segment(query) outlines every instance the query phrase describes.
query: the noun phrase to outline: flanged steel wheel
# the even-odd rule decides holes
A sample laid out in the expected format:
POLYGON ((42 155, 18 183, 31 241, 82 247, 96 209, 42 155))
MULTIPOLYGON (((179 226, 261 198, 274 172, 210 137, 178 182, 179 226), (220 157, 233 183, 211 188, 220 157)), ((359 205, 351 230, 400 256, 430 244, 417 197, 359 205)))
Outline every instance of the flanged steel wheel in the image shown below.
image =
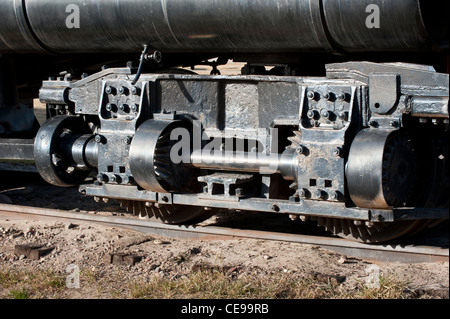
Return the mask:
POLYGON ((46 121, 40 129, 37 134, 34 146, 34 153, 36 168, 44 180, 51 184, 62 187, 69 187, 78 185, 86 179, 91 170, 86 170, 78 169, 72 165, 70 160, 64 147, 64 140, 85 134, 90 134, 91 132, 87 123, 80 117, 62 115, 53 117, 46 121))

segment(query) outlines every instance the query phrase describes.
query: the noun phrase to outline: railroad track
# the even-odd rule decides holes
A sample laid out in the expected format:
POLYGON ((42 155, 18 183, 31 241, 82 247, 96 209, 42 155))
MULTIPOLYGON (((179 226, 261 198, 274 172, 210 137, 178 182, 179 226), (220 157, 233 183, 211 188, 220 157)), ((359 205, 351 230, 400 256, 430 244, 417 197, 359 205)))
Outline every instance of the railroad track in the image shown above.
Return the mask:
POLYGON ((239 229, 227 227, 209 226, 181 226, 157 223, 146 220, 121 216, 107 216, 78 212, 35 207, 0 204, 0 219, 14 217, 24 217, 28 219, 61 219, 90 222, 129 229, 152 235, 175 238, 192 239, 215 239, 238 238, 248 238, 299 243, 314 245, 350 256, 375 261, 408 263, 427 262, 449 262, 449 249, 441 247, 396 244, 380 245, 370 245, 333 237, 316 236, 256 230, 239 229))

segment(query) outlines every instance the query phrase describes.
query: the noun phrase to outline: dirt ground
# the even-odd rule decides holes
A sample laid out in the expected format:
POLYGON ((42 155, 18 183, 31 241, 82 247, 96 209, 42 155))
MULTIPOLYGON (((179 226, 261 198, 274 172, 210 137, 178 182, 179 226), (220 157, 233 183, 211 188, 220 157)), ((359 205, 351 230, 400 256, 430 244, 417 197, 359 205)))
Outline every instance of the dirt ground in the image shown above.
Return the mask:
MULTIPOLYGON (((71 276, 70 267, 77 267, 85 275, 78 288, 68 287, 61 290, 57 296, 36 296, 40 298, 65 298, 69 299, 94 298, 131 298, 125 288, 129 282, 135 280, 148 281, 155 277, 176 278, 189 275, 197 267, 218 267, 238 277, 253 276, 262 280, 281 273, 300 278, 310 277, 323 278, 339 286, 341 290, 351 291, 370 282, 371 275, 376 269, 382 277, 405 283, 406 298, 416 298, 449 299, 449 262, 407 264, 374 262, 347 256, 311 245, 250 239, 210 240, 186 240, 151 236, 128 230, 91 223, 47 220, 27 220, 23 217, 5 217, 0 214, 0 270, 43 271, 50 269, 66 276, 71 276), (19 244, 39 244, 53 249, 37 261, 15 253, 14 247, 19 244), (132 254, 142 257, 141 261, 129 266, 112 265, 110 256, 112 252, 132 254), (121 274, 113 283, 109 282, 103 286, 98 280, 87 280, 86 273, 99 274, 104 277, 117 272, 121 274)), ((1 172, 2 180, 0 184, 0 202, 105 214, 125 213, 115 203, 97 203, 91 198, 83 197, 75 188, 63 189, 46 185, 35 175, 31 178, 21 174, 1 172)), ((7 289, 0 286, 0 298, 9 298, 7 289)), ((443 230, 447 235, 443 240, 448 248, 448 223, 443 230)))

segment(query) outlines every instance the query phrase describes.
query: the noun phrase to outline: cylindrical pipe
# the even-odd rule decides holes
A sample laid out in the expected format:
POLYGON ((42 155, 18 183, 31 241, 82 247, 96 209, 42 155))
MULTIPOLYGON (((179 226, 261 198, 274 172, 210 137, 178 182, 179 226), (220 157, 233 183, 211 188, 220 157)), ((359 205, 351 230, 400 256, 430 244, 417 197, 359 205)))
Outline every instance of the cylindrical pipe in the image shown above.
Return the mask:
POLYGON ((36 52, 44 50, 55 53, 112 52, 140 52, 145 44, 151 49, 164 52, 245 53, 330 52, 431 51, 434 45, 447 41, 449 25, 445 15, 448 0, 425 1, 417 0, 283 0, 261 1, 223 0, 92 0, 88 1, 82 0, 2 0, 0 4, 0 52, 36 52), (367 19, 379 21, 379 25, 367 23, 367 19), (376 11, 367 10, 376 6, 376 11))

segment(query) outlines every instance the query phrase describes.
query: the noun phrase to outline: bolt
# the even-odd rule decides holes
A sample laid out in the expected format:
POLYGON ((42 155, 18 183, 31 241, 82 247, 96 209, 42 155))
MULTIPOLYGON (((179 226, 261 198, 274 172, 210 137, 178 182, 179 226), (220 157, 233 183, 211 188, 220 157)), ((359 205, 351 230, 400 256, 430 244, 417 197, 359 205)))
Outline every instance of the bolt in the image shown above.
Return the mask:
POLYGON ((362 225, 362 221, 360 220, 355 220, 353 221, 354 225, 358 226, 362 225))
POLYGON ((102 136, 98 134, 95 136, 95 142, 101 144, 105 143, 105 138, 102 136))
POLYGON ((134 95, 139 95, 140 91, 140 88, 136 86, 132 86, 130 92, 134 95))
POLYGON ((132 104, 131 106, 131 110, 134 112, 136 112, 138 109, 138 105, 136 104, 132 104))
POLYGON ((289 217, 292 221, 294 221, 298 219, 300 217, 298 215, 294 214, 290 214, 289 217))
POLYGON ((314 191, 314 194, 315 198, 319 199, 323 199, 325 196, 325 192, 319 189, 318 189, 314 191))
POLYGON ((307 190, 303 188, 299 190, 298 193, 299 197, 301 198, 305 198, 307 194, 307 190))
POLYGON ((394 120, 390 121, 390 126, 394 128, 398 128, 399 126, 399 122, 397 120, 394 120))
POLYGON ((324 109, 322 109, 321 112, 321 116, 324 118, 329 118, 330 115, 328 110, 324 109))
POLYGON ((106 93, 109 94, 114 94, 115 92, 115 88, 110 86, 107 86, 105 90, 106 93))
POLYGON ((123 86, 121 86, 118 91, 120 95, 121 94, 126 94, 124 95, 128 94, 128 88, 127 88, 123 86))
POLYGON ((105 108, 107 111, 111 111, 112 109, 112 105, 109 103, 108 103, 105 108))
POLYGON ((372 222, 365 222, 365 225, 369 228, 370 228, 374 227, 374 223, 372 222))
POLYGON ((419 123, 422 123, 423 124, 428 122, 428 119, 426 118, 419 118, 419 123))
POLYGON ((338 98, 338 99, 343 101, 346 100, 346 93, 343 92, 339 93, 338 98))
POLYGON ((168 201, 169 203, 169 198, 165 195, 163 195, 161 199, 162 201, 167 203, 168 201))
POLYGON ((339 193, 336 191, 331 191, 329 195, 329 198, 332 200, 338 200, 339 196, 339 193))
POLYGON ((315 100, 316 95, 315 92, 311 91, 310 90, 307 94, 307 98, 310 100, 315 100))
POLYGON ((239 197, 243 195, 244 193, 243 188, 236 188, 235 191, 235 195, 239 197))
POLYGON ((298 147, 297 145, 296 152, 299 154, 303 154, 305 152, 305 148, 301 145, 299 145, 298 147))
POLYGON ((335 97, 334 93, 330 92, 325 92, 323 95, 323 96, 326 100, 330 101, 334 100, 334 96, 335 97))
POLYGON ((307 113, 307 117, 310 119, 317 119, 317 111, 313 110, 309 110, 307 113))
POLYGON ((102 175, 101 173, 97 175, 97 179, 99 182, 103 182, 104 180, 104 178, 103 173, 102 175))
POLYGON ((125 143, 129 145, 129 143, 130 145, 132 141, 132 137, 128 136, 125 138, 125 143))
POLYGON ((333 150, 333 154, 338 157, 342 155, 342 149, 341 147, 337 147, 333 150))
POLYGON ((304 215, 300 215, 300 220, 303 222, 307 221, 309 218, 309 216, 304 215))
POLYGON ((339 119, 344 120, 346 119, 346 112, 341 111, 341 112, 338 113, 338 115, 339 119))
POLYGON ((116 178, 113 174, 110 178, 110 181, 114 183, 116 180, 116 178))

